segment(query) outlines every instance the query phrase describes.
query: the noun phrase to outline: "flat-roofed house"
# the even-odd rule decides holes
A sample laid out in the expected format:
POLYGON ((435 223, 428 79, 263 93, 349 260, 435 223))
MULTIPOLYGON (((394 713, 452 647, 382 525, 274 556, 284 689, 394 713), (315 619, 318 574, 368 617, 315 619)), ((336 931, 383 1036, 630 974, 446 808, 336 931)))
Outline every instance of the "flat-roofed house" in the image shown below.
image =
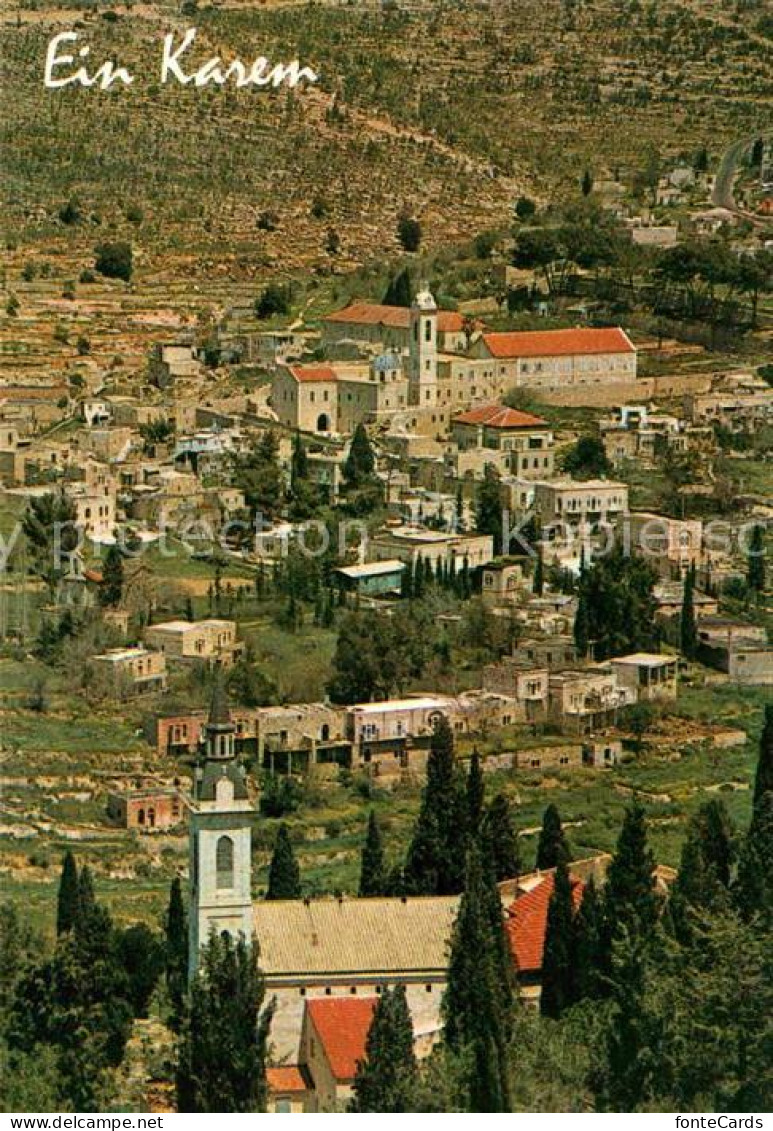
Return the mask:
POLYGON ((398 559, 387 560, 360 564, 336 569, 333 574, 339 588, 347 592, 354 592, 364 595, 377 596, 400 593, 403 574, 406 569, 406 564, 398 559))
POLYGON ((136 829, 141 832, 164 831, 176 826, 185 820, 186 808, 179 790, 149 786, 151 787, 112 792, 108 795, 107 808, 108 818, 125 828, 136 829))
POLYGON ((408 564, 414 564, 418 558, 431 563, 434 568, 440 561, 461 571, 466 561, 469 570, 488 564, 494 556, 494 541, 492 535, 446 533, 416 526, 396 525, 379 531, 368 541, 368 556, 375 560, 398 559, 408 564))
POLYGON ((232 662, 242 647, 237 640, 237 627, 235 621, 213 618, 197 621, 170 621, 148 626, 143 634, 147 646, 165 654, 168 659, 184 661, 195 660, 217 660, 227 663, 232 662))
POLYGON ((637 701, 676 698, 678 681, 678 657, 654 653, 639 652, 624 656, 611 658, 610 662, 621 686, 630 689, 636 696, 637 701))
POLYGON ((112 649, 102 654, 92 657, 91 662, 97 678, 102 680, 104 689, 111 696, 122 699, 143 694, 156 693, 165 689, 167 676, 165 655, 140 647, 112 649))

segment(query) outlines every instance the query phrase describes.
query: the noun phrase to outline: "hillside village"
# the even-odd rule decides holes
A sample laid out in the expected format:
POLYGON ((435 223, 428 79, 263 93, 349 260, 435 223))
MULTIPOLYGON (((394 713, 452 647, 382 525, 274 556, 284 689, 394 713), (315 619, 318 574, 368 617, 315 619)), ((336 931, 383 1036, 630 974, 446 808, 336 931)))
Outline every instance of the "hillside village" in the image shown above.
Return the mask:
MULTIPOLYGON (((553 1110, 700 1109, 762 1109, 765 1082, 749 1097, 737 1068, 690 1093, 622 1091, 593 1062, 617 958, 615 931, 670 930, 688 959, 667 969, 675 1014, 706 1020, 688 972, 716 914, 716 967, 726 974, 742 950, 753 1008, 765 1013, 764 949, 769 941, 773 706, 773 574, 770 563, 773 480, 773 141, 750 122, 717 152, 675 146, 642 164, 585 161, 555 184, 522 179, 503 151, 476 206, 441 192, 436 207, 375 208, 370 233, 320 192, 312 206, 315 247, 304 223, 285 240, 287 216, 259 211, 263 265, 237 266, 206 229, 206 257, 153 262, 144 209, 99 228, 82 189, 31 215, 13 198, 19 236, 9 242, 0 316, 0 751, 4 807, 0 840, 0 1051, 59 1049, 34 1082, 26 1067, 8 1103, 138 1111, 206 1110, 191 1034, 203 1002, 185 989, 222 960, 249 969, 237 939, 258 939, 263 1015, 258 1092, 232 1097, 233 1109, 304 1113, 369 1109, 367 1063, 379 1024, 401 1026, 411 1077, 392 1110, 553 1110), (73 1085, 62 1092, 60 1056, 70 1037, 17 1008, 42 949, 59 960, 99 969, 96 988, 120 1007, 92 1021, 97 1073, 67 1062, 73 1085), (465 1066, 469 1019, 491 1007, 496 1084, 465 1066), (475 946, 496 1006, 459 988, 477 981, 475 946), (123 984, 93 940, 112 933, 123 984), (533 1051, 523 1075, 506 1066, 516 1043, 533 1051), (567 1040, 577 1061, 548 1079, 567 1040), (578 1016, 588 1032, 539 1028, 578 1016)), ((459 160, 457 140, 418 106, 433 141, 411 140, 411 177, 459 160)), ((374 128, 369 108, 338 90, 321 117, 325 131, 374 128)), ((483 155, 469 136, 464 177, 482 180, 483 155)), ((201 19, 231 33, 242 15, 228 6, 201 19)), ((748 31, 750 93, 762 23, 748 31)), ((566 12, 568 43, 594 15, 566 12)), ((285 116, 317 120, 314 98, 285 116)), ((622 98, 617 73, 596 94, 622 98)))

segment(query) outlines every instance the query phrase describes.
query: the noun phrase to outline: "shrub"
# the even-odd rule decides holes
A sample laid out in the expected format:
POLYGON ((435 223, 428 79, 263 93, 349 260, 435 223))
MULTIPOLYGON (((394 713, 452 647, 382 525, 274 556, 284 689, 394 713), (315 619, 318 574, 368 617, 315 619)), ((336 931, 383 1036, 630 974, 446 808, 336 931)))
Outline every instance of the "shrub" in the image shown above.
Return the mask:
POLYGON ((97 272, 108 278, 117 278, 128 282, 131 278, 133 267, 133 257, 131 245, 124 241, 101 243, 95 250, 95 267, 97 272))

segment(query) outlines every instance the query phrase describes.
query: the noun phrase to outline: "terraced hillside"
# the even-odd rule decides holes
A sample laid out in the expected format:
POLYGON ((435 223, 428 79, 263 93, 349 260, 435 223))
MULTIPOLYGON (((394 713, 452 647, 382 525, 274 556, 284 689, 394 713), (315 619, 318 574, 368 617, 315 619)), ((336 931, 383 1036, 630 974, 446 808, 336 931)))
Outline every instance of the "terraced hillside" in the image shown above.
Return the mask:
POLYGON ((65 233, 69 248, 90 247, 100 233, 130 233, 149 281, 247 279, 277 271, 328 270, 394 250, 396 218, 404 208, 420 217, 428 243, 456 238, 508 217, 515 195, 524 190, 544 199, 577 182, 586 166, 598 176, 616 169, 650 170, 657 157, 707 144, 712 151, 770 121, 771 101, 764 9, 747 3, 739 14, 715 5, 621 3, 617 0, 429 0, 382 12, 373 5, 221 4, 183 17, 178 6, 160 3, 68 10, 42 0, 5 6, 0 38, 6 85, 15 95, 2 114, 3 166, 11 237, 20 243, 56 243, 65 233), (199 28, 200 57, 302 59, 320 71, 320 85, 299 94, 157 86, 161 36, 193 24, 199 28), (95 61, 116 58, 139 76, 130 89, 46 91, 41 84, 45 45, 54 31, 75 27, 95 61), (73 194, 82 202, 84 221, 63 233, 57 212, 73 194), (330 228, 340 237, 340 251, 329 254, 330 228))

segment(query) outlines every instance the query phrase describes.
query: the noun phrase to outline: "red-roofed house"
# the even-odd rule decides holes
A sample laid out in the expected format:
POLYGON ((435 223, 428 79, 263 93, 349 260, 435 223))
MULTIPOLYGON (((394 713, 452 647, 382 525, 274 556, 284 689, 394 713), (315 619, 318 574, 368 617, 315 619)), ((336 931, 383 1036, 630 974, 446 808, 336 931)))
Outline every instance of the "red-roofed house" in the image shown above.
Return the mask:
POLYGON ((521 478, 551 478, 554 469, 553 434, 548 422, 535 415, 506 407, 500 404, 489 404, 471 409, 453 418, 451 432, 459 452, 479 451, 484 461, 487 452, 509 453, 503 459, 503 468, 521 478))
POLYGON ((268 1102, 267 1109, 269 1113, 302 1113, 308 1110, 311 1098, 311 1088, 305 1070, 295 1065, 268 1067, 266 1071, 268 1090, 268 1102))
POLYGON ((279 367, 272 382, 272 406, 280 422, 290 427, 309 432, 327 433, 337 431, 338 403, 337 373, 330 365, 319 364, 315 365, 291 365, 279 367))
MULTIPOLYGON (((516 965, 521 995, 528 1004, 538 1004, 541 985, 541 974, 549 905, 554 886, 554 876, 552 872, 547 874, 528 891, 518 896, 507 911, 506 929, 516 965)), ((576 911, 581 905, 585 883, 573 875, 571 879, 573 904, 576 911)))
MULTIPOLYGON (((410 322, 410 308, 371 303, 356 302, 341 310, 328 315, 323 322, 322 340, 326 344, 333 344, 348 339, 395 349, 405 349, 409 348, 410 322)), ((464 316, 459 312, 439 310, 437 316, 437 342, 439 351, 452 353, 465 351, 468 343, 464 316)))
POLYGON ((516 386, 526 386, 534 388, 561 388, 582 385, 593 385, 636 381, 636 348, 621 328, 578 328, 558 330, 484 333, 472 346, 469 356, 489 361, 494 367, 498 381, 504 389, 516 386))
POLYGON ((317 1112, 332 1112, 343 1109, 351 1096, 358 1061, 364 1058, 367 1035, 378 997, 330 997, 308 998, 305 1006, 300 1045, 300 1063, 304 1066, 313 1090, 313 1110, 317 1112))

